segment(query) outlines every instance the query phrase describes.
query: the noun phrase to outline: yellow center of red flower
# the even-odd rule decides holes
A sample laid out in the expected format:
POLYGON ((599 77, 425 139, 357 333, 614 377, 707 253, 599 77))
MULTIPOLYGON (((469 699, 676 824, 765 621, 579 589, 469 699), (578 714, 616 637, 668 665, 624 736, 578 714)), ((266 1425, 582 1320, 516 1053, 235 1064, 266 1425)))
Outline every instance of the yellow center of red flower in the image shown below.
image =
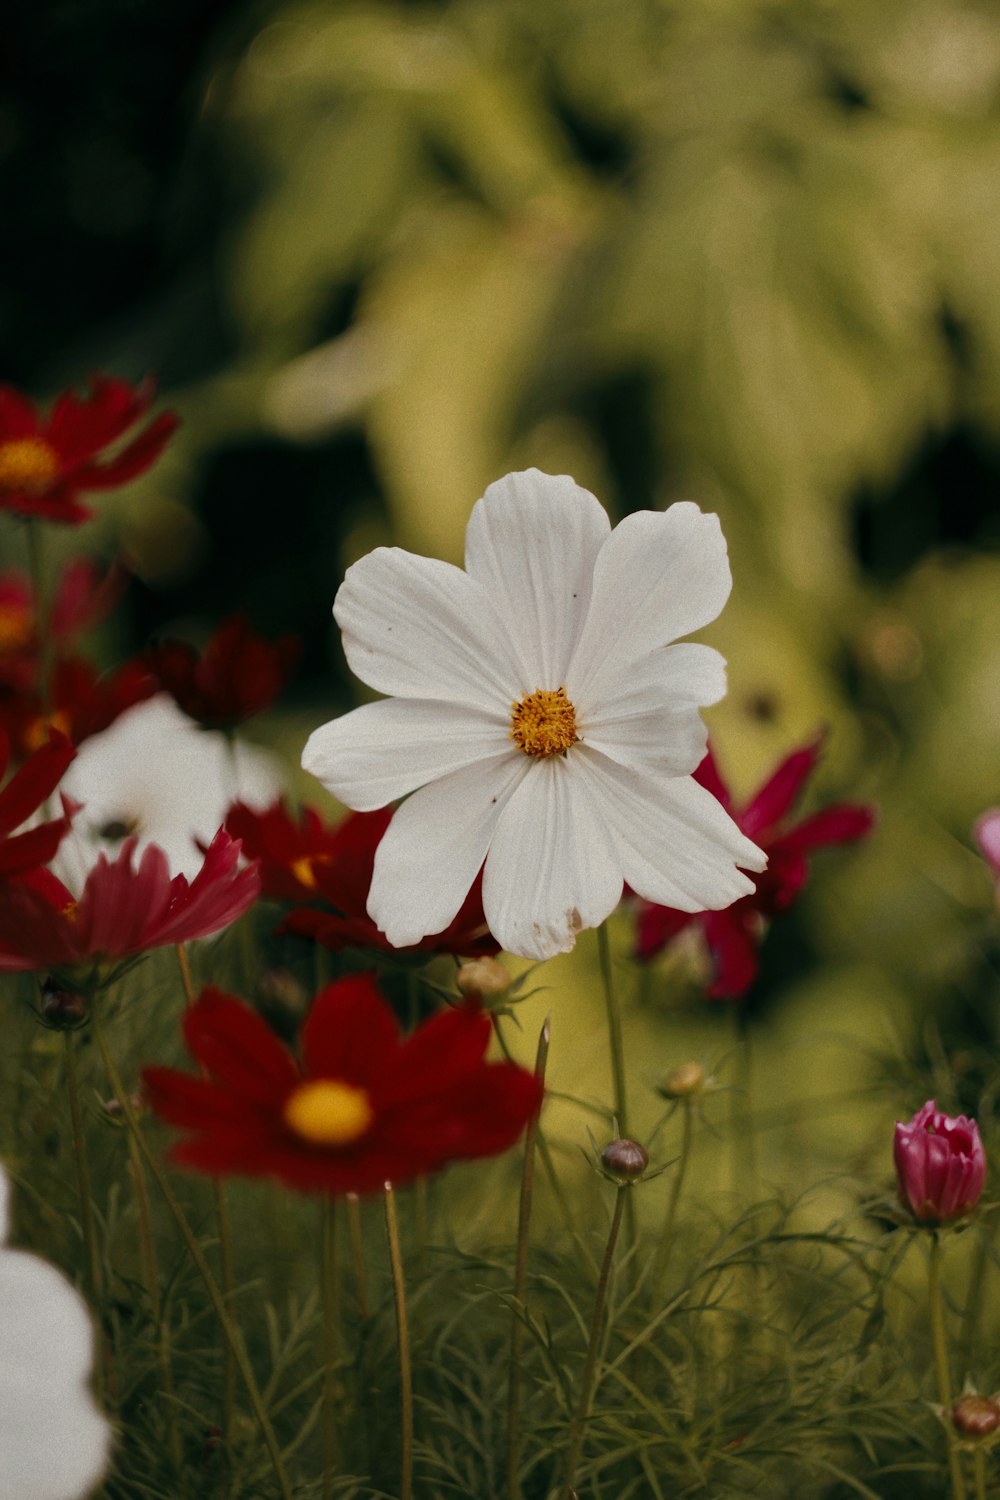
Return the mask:
POLYGON ((51 728, 70 737, 70 717, 62 710, 57 710, 47 717, 39 717, 28 726, 24 734, 24 741, 27 749, 32 752, 38 750, 47 743, 51 728))
POLYGON ((0 490, 40 493, 56 478, 60 469, 59 459, 54 449, 47 443, 37 437, 25 437, 0 443, 0 490))
POLYGON ((14 652, 27 646, 31 643, 33 632, 33 622, 31 612, 22 605, 0 605, 0 653, 14 652))
POLYGON ((347 1145, 359 1139, 372 1124, 374 1113, 367 1090, 338 1080, 319 1079, 305 1082, 296 1088, 285 1103, 283 1114, 286 1124, 299 1136, 313 1144, 332 1146, 347 1145))
POLYGON ((303 885, 310 889, 315 889, 317 884, 312 857, 303 857, 292 862, 290 869, 293 876, 303 885))
POLYGON ((564 686, 554 691, 538 690, 512 704, 510 739, 527 755, 542 757, 563 753, 577 741, 575 707, 567 697, 564 686))

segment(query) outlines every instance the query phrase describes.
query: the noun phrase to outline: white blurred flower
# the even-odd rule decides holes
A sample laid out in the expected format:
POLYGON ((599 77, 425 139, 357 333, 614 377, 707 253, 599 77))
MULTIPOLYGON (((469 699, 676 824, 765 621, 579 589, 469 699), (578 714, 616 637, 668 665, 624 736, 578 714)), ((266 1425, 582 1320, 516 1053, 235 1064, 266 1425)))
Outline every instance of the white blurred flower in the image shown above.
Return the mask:
POLYGON ((347 807, 366 811, 406 795, 378 849, 367 909, 392 944, 405 947, 449 926, 485 860, 482 900, 491 931, 505 949, 537 960, 572 947, 578 930, 598 925, 617 905, 624 882, 649 901, 687 911, 722 908, 754 889, 744 870, 763 870, 766 858, 691 775, 704 754, 707 736, 697 709, 725 695, 724 661, 704 644, 667 644, 704 626, 720 612, 732 584, 719 520, 689 503, 630 515, 614 530, 596 498, 569 479, 530 471, 501 479, 475 504, 467 531, 465 568, 381 547, 350 568, 333 606, 349 663, 361 679, 390 698, 364 706, 313 732, 302 761, 347 807))
POLYGON ((110 1427, 95 1405, 88 1388, 93 1356, 93 1336, 88 1312, 81 1298, 56 1269, 34 1255, 7 1249, 9 1182, 0 1166, 0 1494, 7 1500, 75 1500, 90 1493, 105 1470, 111 1435, 110 1427))
POLYGON ((126 836, 136 835, 139 854, 148 842, 157 844, 165 853, 172 873, 194 877, 204 860, 197 843, 209 844, 223 821, 230 803, 238 798, 255 808, 267 807, 284 789, 279 763, 268 751, 238 741, 232 749, 222 734, 202 730, 180 710, 170 695, 160 694, 128 710, 106 730, 84 742, 60 785, 60 791, 83 805, 51 866, 71 890, 79 890, 101 852, 116 857, 126 836))

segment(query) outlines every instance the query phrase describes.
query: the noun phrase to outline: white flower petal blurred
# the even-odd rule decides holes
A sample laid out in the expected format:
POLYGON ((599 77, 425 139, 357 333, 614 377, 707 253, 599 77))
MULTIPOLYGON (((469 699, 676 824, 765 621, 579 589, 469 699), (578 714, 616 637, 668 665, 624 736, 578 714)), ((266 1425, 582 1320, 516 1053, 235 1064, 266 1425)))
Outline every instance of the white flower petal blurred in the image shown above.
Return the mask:
POLYGON ((705 752, 706 732, 698 710, 725 693, 724 661, 707 646, 669 644, 716 618, 732 585, 719 519, 686 502, 629 516, 614 531, 597 499, 568 478, 531 470, 493 483, 473 509, 466 538, 466 569, 380 547, 349 569, 333 606, 349 663, 361 680, 394 698, 358 709, 312 733, 302 763, 345 804, 360 811, 413 791, 395 815, 377 851, 367 910, 393 945, 406 946, 449 924, 484 861, 483 908, 494 937, 508 950, 537 960, 571 948, 580 929, 598 925, 619 903, 624 879, 642 897, 690 911, 722 908, 754 888, 746 872, 763 870, 767 859, 691 776, 705 752))
POLYGON ((261 748, 236 741, 235 756, 223 735, 202 730, 180 710, 169 694, 159 694, 127 711, 106 730, 84 741, 59 790, 84 805, 51 866, 70 890, 79 891, 100 854, 117 855, 126 836, 136 835, 139 855, 146 843, 155 843, 166 853, 171 872, 192 878, 202 866, 199 842, 208 845, 221 825, 230 803, 238 798, 255 808, 264 808, 285 790, 278 760, 261 748))
POLYGON ((91 1492, 106 1468, 112 1430, 96 1406, 88 1388, 94 1353, 93 1331, 86 1305, 60 1272, 36 1256, 7 1248, 9 1182, 0 1166, 0 1494, 7 1500, 78 1500, 91 1492))

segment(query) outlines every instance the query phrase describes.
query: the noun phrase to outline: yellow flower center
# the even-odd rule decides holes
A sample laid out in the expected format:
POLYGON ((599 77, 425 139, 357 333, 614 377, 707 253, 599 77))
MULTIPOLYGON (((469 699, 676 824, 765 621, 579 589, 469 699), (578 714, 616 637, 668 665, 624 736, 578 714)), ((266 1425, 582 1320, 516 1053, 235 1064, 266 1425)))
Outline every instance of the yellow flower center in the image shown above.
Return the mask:
POLYGON ((71 924, 75 923, 77 919, 78 909, 78 903, 74 900, 69 900, 61 910, 61 915, 71 924))
POLYGON ((33 634, 33 622, 31 612, 21 605, 0 605, 0 653, 13 653, 28 646, 31 642, 33 634))
POLYGON ((360 1138, 372 1124, 374 1113, 367 1091, 359 1087, 336 1080, 321 1079, 304 1082, 295 1089, 286 1102, 283 1113, 285 1121, 296 1134, 314 1144, 332 1146, 347 1145, 360 1138))
POLYGON ((303 857, 292 862, 290 869, 293 876, 303 885, 310 889, 315 889, 317 884, 312 857, 303 857))
POLYGON ((575 707, 567 697, 564 686, 554 691, 537 690, 512 705, 510 738, 524 754, 539 757, 565 753, 577 740, 575 707))
POLYGON ((62 710, 57 710, 47 717, 39 717, 28 726, 24 734, 24 741, 28 750, 32 752, 38 750, 47 743, 51 728, 71 738, 69 716, 62 710))
POLYGON ((57 454, 49 444, 36 437, 25 437, 0 443, 0 490, 41 493, 59 473, 60 465, 57 454))

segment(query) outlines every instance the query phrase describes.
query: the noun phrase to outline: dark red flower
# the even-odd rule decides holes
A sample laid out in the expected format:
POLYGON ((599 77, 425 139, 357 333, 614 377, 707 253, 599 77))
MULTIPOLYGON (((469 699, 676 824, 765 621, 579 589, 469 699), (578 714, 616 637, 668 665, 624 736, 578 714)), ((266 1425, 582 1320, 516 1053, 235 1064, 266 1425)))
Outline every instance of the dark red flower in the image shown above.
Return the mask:
MULTIPOLYGON (((0 877, 19 876, 50 861, 69 828, 73 809, 63 798, 63 815, 20 833, 15 832, 51 797, 76 752, 64 735, 52 734, 47 743, 25 762, 0 792, 0 877)), ((6 772, 10 752, 5 737, 0 733, 0 781, 6 772)))
POLYGON ((240 866, 241 845, 221 829, 205 854, 202 867, 190 884, 182 874, 171 878, 165 854, 154 844, 147 845, 136 869, 132 865, 137 840, 128 838, 113 861, 102 853, 88 875, 78 898, 48 870, 40 870, 0 885, 0 973, 37 969, 77 969, 82 965, 98 966, 137 955, 151 948, 188 941, 219 931, 242 915, 259 895, 259 875, 255 864, 240 866))
POLYGON ((27 517, 38 517, 69 524, 84 522, 92 512, 78 500, 82 492, 114 489, 146 471, 156 460, 179 423, 175 413, 163 412, 112 457, 102 460, 100 455, 145 417, 156 396, 155 382, 148 380, 135 387, 120 379, 97 374, 89 377, 89 395, 82 398, 70 390, 59 396, 48 419, 42 418, 31 400, 11 386, 0 386, 0 507, 27 517))
POLYGON ((411 949, 393 949, 366 911, 376 850, 391 820, 393 808, 350 814, 335 826, 328 826, 314 809, 303 808, 298 823, 280 800, 262 813, 236 802, 224 823, 228 831, 242 840, 247 856, 261 860, 262 894, 275 899, 300 903, 284 920, 278 930, 314 940, 336 952, 346 947, 368 948, 391 954, 446 953, 464 957, 495 955, 500 949, 487 926, 482 907, 481 876, 475 882, 457 916, 443 933, 427 936, 411 949))
POLYGON ((177 1162, 213 1175, 239 1174, 274 1177, 297 1189, 335 1194, 372 1192, 440 1169, 451 1160, 492 1156, 511 1147, 541 1104, 542 1088, 536 1076, 512 1063, 484 1061, 493 1026, 484 1012, 467 1007, 439 1012, 402 1040, 393 1014, 370 975, 355 975, 329 985, 317 996, 301 1031, 301 1064, 248 1005, 215 989, 208 989, 183 1018, 185 1040, 204 1077, 158 1067, 145 1070, 144 1080, 151 1107, 164 1119, 193 1133, 171 1152, 177 1162))
MULTIPOLYGON (((23 691, 37 689, 40 667, 40 645, 38 609, 34 588, 29 578, 17 568, 0 573, 0 684, 23 691)), ((64 649, 74 637, 105 616, 120 597, 125 577, 123 568, 116 563, 103 578, 89 560, 77 557, 64 568, 53 590, 47 625, 50 636, 57 649, 64 649)))
POLYGON ((161 686, 168 691, 187 714, 207 728, 229 729, 271 706, 294 670, 300 653, 300 643, 294 636, 285 636, 272 643, 253 632, 245 615, 236 615, 223 622, 200 654, 192 645, 168 641, 147 651, 144 659, 161 686))
POLYGON ((644 902, 638 906, 636 955, 642 962, 655 958, 683 929, 700 926, 714 965, 714 977, 706 993, 711 999, 736 999, 746 993, 758 975, 758 954, 765 922, 793 904, 809 877, 808 856, 823 846, 851 842, 864 836, 874 824, 874 808, 852 804, 835 804, 789 827, 789 815, 818 761, 822 744, 820 740, 789 755, 743 809, 735 807, 710 749, 695 774, 695 779, 716 797, 744 833, 768 855, 768 868, 761 874, 751 874, 756 889, 724 910, 690 914, 644 902))
POLYGON ((22 758, 43 744, 50 730, 65 734, 76 747, 89 737, 105 729, 128 709, 151 696, 157 689, 156 681, 140 661, 133 661, 102 675, 85 659, 65 656, 55 662, 45 703, 39 689, 19 690, 10 686, 0 687, 0 731, 6 734, 17 757, 22 758))

